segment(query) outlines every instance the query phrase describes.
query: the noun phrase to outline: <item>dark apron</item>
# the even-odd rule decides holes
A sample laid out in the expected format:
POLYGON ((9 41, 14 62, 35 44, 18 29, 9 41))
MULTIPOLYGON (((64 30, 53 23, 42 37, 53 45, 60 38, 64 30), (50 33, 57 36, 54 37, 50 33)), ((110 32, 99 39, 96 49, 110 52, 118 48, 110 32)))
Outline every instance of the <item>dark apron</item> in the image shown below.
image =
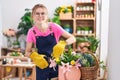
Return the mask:
MULTIPOLYGON (((36 36, 36 48, 38 49, 38 53, 41 54, 43 54, 47 56, 47 57, 51 57, 51 53, 53 52, 53 46, 57 43, 55 37, 54 38, 54 33, 52 32, 47 36, 36 36)), ((36 67, 36 80, 50 80, 50 79, 58 76, 58 67, 56 67, 56 71, 55 72, 53 68, 49 68, 49 65, 48 67, 44 69, 40 69, 39 67, 36 67)), ((33 32, 36 34, 34 30, 33 32)))

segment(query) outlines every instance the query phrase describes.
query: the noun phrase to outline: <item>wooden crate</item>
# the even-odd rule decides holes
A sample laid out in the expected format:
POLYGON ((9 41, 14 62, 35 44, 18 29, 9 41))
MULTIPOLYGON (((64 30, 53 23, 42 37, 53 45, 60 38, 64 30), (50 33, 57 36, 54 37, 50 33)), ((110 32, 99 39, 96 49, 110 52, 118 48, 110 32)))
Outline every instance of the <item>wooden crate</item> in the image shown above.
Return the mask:
POLYGON ((59 17, 60 15, 60 19, 72 19, 72 13, 68 12, 70 13, 60 13, 59 17))

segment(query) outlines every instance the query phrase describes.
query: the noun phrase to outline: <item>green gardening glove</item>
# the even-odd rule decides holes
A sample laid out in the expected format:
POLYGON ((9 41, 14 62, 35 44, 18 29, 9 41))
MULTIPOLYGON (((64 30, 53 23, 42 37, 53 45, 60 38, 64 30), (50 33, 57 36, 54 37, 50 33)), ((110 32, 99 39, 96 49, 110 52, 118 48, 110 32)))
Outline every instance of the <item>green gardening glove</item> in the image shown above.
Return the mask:
POLYGON ((59 58, 62 53, 64 52, 66 43, 65 41, 60 41, 53 47, 53 51, 52 56, 54 58, 59 58))
POLYGON ((48 67, 48 63, 44 57, 45 57, 45 55, 41 55, 36 52, 32 52, 30 56, 31 60, 33 60, 33 61, 36 65, 37 66, 42 69, 47 68, 48 67))

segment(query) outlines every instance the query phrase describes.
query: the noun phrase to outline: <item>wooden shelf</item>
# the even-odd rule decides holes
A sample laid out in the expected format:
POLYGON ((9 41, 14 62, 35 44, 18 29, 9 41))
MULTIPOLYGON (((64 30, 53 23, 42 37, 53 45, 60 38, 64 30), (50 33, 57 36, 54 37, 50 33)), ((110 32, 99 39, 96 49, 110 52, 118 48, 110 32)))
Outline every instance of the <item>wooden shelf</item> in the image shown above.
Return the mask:
POLYGON ((59 19, 62 20, 74 20, 74 18, 70 18, 72 19, 59 19))
POLYGON ((28 57, 15 56, 1 56, 1 59, 8 58, 13 58, 15 59, 26 60, 24 61, 28 60, 28 57))
POLYGON ((76 0, 76 4, 84 4, 82 5, 87 4, 95 4, 97 2, 77 2, 76 0))
POLYGON ((93 18, 76 18, 76 20, 95 20, 94 16, 93 18))
POLYGON ((1 49, 12 51, 20 51, 22 49, 18 48, 3 48, 1 49))
MULTIPOLYGON (((72 26, 70 27, 74 30, 72 30, 72 34, 76 37, 91 36, 96 36, 96 2, 79 2, 76 0, 76 2, 74 8, 73 18, 69 19, 71 18, 66 19, 68 18, 62 19, 60 19, 61 23, 61 25, 63 28, 65 23, 66 25, 66 23, 70 25, 72 26), (77 29, 78 31, 78 27, 84 28, 85 27, 89 27, 90 31, 89 29, 89 32, 85 33, 86 30, 82 30, 85 32, 81 33, 81 31, 78 35, 77 29)), ((77 43, 74 43, 72 46, 73 50, 78 51, 77 48, 77 43)), ((66 50, 67 52, 67 49, 66 50)))
POLYGON ((21 52, 21 49, 19 48, 7 48, 3 47, 2 49, 1 47, 1 56, 5 56, 10 52, 21 52))
POLYGON ((75 34, 75 36, 95 36, 95 34, 75 34))

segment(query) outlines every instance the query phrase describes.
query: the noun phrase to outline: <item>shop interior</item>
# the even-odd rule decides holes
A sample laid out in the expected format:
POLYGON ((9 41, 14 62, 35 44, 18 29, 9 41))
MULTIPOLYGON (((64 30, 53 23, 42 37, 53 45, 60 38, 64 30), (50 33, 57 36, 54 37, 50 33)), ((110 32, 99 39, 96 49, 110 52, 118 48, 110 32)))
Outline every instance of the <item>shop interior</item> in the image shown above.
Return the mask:
MULTIPOLYGON (((93 66, 89 66, 89 68, 93 67, 92 68, 97 66, 97 69, 94 68, 94 71, 90 74, 84 75, 83 66, 81 67, 80 68, 80 76, 79 80, 89 80, 90 77, 94 77, 90 79, 91 80, 107 80, 108 76, 108 62, 107 64, 108 58, 108 52, 110 52, 108 46, 110 42, 108 40, 110 35, 109 34, 109 13, 109 0, 62 0, 64 1, 59 0, 55 0, 50 2, 49 0, 13 0, 7 1, 1 0, 0 3, 0 18, 1 16, 0 23, 0 31, 1 29, 0 38, 1 36, 0 43, 0 49, 1 47, 0 56, 0 80, 36 80, 36 64, 34 64, 30 58, 24 56, 25 52, 26 44, 26 36, 28 31, 32 26, 31 22, 25 17, 32 17, 30 16, 31 12, 31 9, 34 5, 39 3, 43 4, 47 7, 48 11, 49 21, 58 24, 64 29, 68 32, 75 36, 76 40, 76 42, 71 45, 70 46, 73 51, 77 53, 83 52, 82 51, 82 49, 80 49, 82 41, 84 39, 83 43, 87 42, 87 41, 91 43, 91 45, 87 48, 92 52, 90 52, 92 56, 95 60, 95 65, 93 66), (93 39, 94 41, 90 40, 93 39), (95 47, 95 49, 92 48, 95 47), (28 20, 28 25, 27 23, 28 20)), ((65 48, 65 52, 69 52, 68 49, 69 45, 65 48)), ((59 74, 58 77, 59 78, 54 80, 56 80, 60 79, 59 77, 61 77, 59 74)), ((75 74, 79 74, 79 73, 75 73, 75 74)))

